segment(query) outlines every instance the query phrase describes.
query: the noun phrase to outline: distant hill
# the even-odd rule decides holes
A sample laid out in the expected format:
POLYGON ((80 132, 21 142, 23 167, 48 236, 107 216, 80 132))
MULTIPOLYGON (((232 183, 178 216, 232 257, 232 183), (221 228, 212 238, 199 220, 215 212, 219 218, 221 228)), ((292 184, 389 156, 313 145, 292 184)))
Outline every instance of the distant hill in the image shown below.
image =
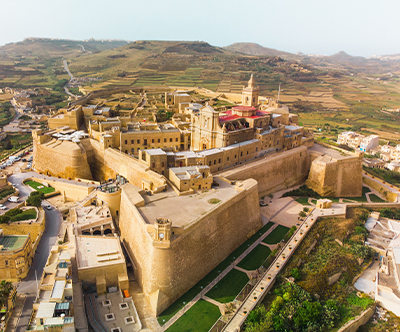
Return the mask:
POLYGON ((203 53, 207 54, 218 53, 223 53, 223 51, 219 48, 212 46, 209 44, 205 42, 183 42, 167 48, 163 53, 171 53, 188 54, 203 53))
POLYGON ((256 43, 252 43, 238 42, 240 43, 235 43, 225 47, 223 48, 231 52, 236 52, 249 55, 253 55, 258 56, 262 55, 267 56, 292 56, 292 54, 287 52, 281 51, 275 49, 267 48, 256 43))
POLYGON ((0 47, 0 54, 19 55, 31 55, 33 56, 38 55, 46 57, 63 57, 63 56, 93 53, 100 52, 105 50, 117 48, 128 44, 128 42, 123 40, 96 40, 92 39, 88 40, 73 40, 61 39, 39 38, 26 38, 22 42, 10 43, 0 47))
POLYGON ((340 62, 344 63, 346 62, 357 63, 366 62, 367 60, 366 58, 359 56, 352 56, 343 51, 342 51, 330 56, 326 56, 325 59, 329 61, 340 62))

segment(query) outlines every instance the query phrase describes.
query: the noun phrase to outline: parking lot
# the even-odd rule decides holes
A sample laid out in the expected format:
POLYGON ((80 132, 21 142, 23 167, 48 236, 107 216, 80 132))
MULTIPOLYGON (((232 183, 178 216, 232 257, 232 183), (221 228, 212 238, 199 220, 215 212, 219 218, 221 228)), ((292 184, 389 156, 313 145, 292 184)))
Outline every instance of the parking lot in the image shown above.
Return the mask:
POLYGON ((0 164, 0 168, 9 175, 8 180, 13 187, 19 190, 18 201, 14 202, 7 201, 1 205, 3 205, 6 208, 0 209, 0 216, 6 212, 10 209, 14 208, 27 199, 32 189, 22 184, 23 177, 19 176, 14 176, 19 173, 21 175, 20 171, 28 168, 29 160, 33 158, 33 153, 28 149, 26 155, 24 150, 24 152, 20 152, 9 158, 1 163, 0 164), (14 159, 14 162, 6 162, 14 159), (21 158, 18 160, 15 158, 21 158))

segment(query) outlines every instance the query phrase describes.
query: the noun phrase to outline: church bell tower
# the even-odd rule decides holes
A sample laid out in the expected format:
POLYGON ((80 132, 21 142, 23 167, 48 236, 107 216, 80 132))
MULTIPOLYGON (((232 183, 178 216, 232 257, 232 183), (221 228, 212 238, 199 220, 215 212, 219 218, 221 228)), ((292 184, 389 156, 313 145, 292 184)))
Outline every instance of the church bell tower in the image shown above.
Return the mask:
POLYGON ((251 78, 248 82, 248 86, 243 88, 242 93, 242 105, 246 106, 250 106, 257 107, 258 105, 259 91, 259 87, 255 87, 255 81, 253 75, 254 74, 251 74, 251 78))

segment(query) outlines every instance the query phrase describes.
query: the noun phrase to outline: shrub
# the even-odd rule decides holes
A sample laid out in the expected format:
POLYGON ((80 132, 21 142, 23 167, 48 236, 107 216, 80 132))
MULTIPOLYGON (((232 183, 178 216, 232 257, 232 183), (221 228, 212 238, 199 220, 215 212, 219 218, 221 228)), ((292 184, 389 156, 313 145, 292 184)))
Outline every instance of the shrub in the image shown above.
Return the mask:
POLYGON ((301 275, 299 270, 297 269, 299 268, 295 268, 291 270, 291 273, 290 273, 293 278, 297 281, 301 279, 301 275))
POLYGON ((304 207, 303 210, 305 212, 309 212, 309 208, 308 207, 304 207))
POLYGON ((26 199, 26 204, 30 206, 40 207, 41 205, 41 203, 44 198, 44 193, 40 191, 33 191, 35 192, 31 192, 27 200, 26 199))

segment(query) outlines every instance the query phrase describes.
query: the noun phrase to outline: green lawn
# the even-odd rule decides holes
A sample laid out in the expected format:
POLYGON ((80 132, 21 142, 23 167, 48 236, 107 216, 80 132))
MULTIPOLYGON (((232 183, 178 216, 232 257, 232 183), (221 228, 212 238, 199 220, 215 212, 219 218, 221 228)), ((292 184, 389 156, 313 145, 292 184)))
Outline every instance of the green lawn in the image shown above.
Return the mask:
POLYGON ((183 332, 187 331, 196 332, 208 332, 210 328, 214 325, 221 315, 220 311, 218 307, 204 300, 201 299, 197 302, 166 331, 171 332, 183 332))
POLYGON ((29 180, 31 181, 26 181, 25 184, 28 185, 32 188, 38 191, 40 191, 44 193, 45 194, 51 193, 55 191, 55 189, 54 188, 49 186, 50 187, 43 186, 44 185, 38 182, 34 181, 29 180), (37 188, 40 186, 42 186, 44 187, 40 189, 37 188))
POLYGON ((32 208, 33 209, 28 209, 19 214, 16 215, 10 218, 10 221, 14 222, 17 221, 21 221, 25 220, 34 219, 36 218, 36 210, 32 208))
POLYGON ((260 244, 252 250, 238 265, 240 267, 247 270, 255 270, 259 268, 267 258, 271 252, 271 251, 268 247, 261 244, 260 244))
POLYGON ((279 225, 261 242, 268 244, 276 244, 280 242, 284 237, 289 230, 289 228, 281 225, 279 225))
POLYGON ((310 205, 308 201, 309 199, 309 197, 300 197, 295 200, 295 201, 303 205, 310 205))
POLYGON ((372 202, 376 203, 387 202, 376 195, 374 194, 370 194, 369 197, 371 201, 372 202))
POLYGON ((158 322, 162 325, 174 316, 184 306, 183 302, 187 303, 193 299, 197 294, 211 282, 238 257, 253 243, 263 234, 269 230, 274 224, 273 222, 269 222, 264 226, 249 239, 247 240, 240 246, 234 251, 222 262, 214 269, 194 286, 158 316, 158 322))
POLYGON ((206 295, 211 298, 221 303, 227 303, 233 301, 243 288, 249 280, 246 274, 240 271, 233 269, 212 288, 206 295))
POLYGON ((3 188, 0 191, 0 199, 1 199, 15 192, 15 189, 11 186, 7 186, 3 188))

